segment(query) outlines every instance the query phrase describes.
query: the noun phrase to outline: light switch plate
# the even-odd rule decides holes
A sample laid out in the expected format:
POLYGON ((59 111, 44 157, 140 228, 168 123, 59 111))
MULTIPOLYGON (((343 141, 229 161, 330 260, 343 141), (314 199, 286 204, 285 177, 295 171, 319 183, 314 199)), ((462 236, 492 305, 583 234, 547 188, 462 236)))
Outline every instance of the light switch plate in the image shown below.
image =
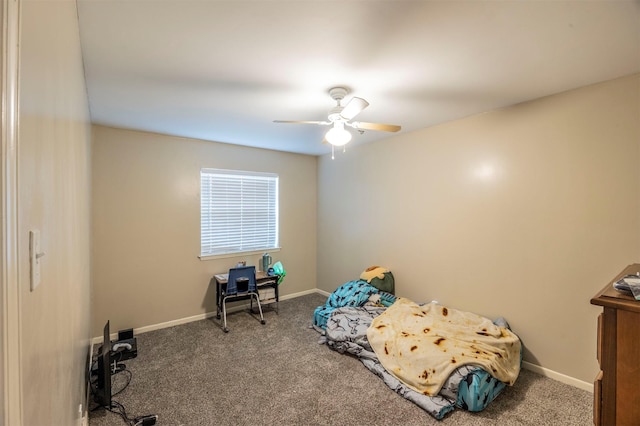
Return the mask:
POLYGON ((40 266, 41 258, 40 235, 40 230, 32 230, 29 234, 30 262, 30 288, 32 292, 39 286, 41 279, 41 273, 40 266))

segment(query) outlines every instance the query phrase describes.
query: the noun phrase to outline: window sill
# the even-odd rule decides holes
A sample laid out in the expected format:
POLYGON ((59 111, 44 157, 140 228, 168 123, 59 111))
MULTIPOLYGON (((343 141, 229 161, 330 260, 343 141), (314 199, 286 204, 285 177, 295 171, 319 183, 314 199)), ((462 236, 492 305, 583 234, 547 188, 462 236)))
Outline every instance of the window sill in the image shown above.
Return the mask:
POLYGON ((281 247, 259 250, 238 252, 215 255, 199 256, 197 257, 202 261, 213 260, 228 258, 243 257, 254 255, 261 255, 267 252, 269 253, 278 252, 281 250, 281 247))

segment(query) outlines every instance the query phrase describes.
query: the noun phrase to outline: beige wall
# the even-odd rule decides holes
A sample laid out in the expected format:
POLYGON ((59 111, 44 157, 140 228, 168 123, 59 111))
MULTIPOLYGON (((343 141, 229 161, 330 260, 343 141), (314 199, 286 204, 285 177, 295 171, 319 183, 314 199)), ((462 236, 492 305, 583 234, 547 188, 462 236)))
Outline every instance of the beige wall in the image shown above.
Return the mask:
POLYGON ((318 164, 318 287, 329 292, 348 280, 356 278, 368 265, 384 265, 394 272, 397 294, 422 302, 437 300, 452 307, 475 312, 489 317, 504 316, 524 342, 526 361, 588 383, 596 377, 596 320, 599 309, 589 304, 590 298, 628 264, 640 261, 640 149, 640 75, 636 75, 394 137, 376 144, 353 147, 331 161, 330 156, 321 157, 318 164))
POLYGON ((19 276, 21 295, 23 425, 78 425, 80 404, 84 404, 86 370, 90 333, 90 127, 78 31, 76 4, 75 0, 43 1, 22 1, 22 30, 21 49, 18 202, 19 276), (29 232, 33 228, 41 231, 43 257, 40 286, 31 293, 29 283, 29 232))
POLYGON ((316 157, 237 146, 99 126, 93 126, 93 168, 93 336, 99 336, 106 320, 111 320, 111 330, 151 326, 215 311, 215 287, 208 284, 215 273, 225 272, 241 259, 258 266, 259 254, 202 261, 198 259, 200 247, 200 168, 207 167, 278 173, 280 181, 280 251, 272 253, 273 260, 281 260, 288 274, 280 289, 282 296, 316 289, 316 157))

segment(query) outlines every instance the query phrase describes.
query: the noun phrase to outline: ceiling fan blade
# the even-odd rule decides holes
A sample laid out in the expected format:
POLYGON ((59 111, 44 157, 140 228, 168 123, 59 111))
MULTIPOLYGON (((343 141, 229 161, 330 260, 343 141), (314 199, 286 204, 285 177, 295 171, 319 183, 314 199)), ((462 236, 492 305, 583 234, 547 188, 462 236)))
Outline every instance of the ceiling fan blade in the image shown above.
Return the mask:
POLYGON ((277 120, 272 121, 275 123, 283 123, 304 124, 310 124, 325 125, 329 125, 332 123, 328 121, 297 121, 277 120))
POLYGON ((400 125, 383 124, 377 123, 359 122, 346 123, 356 129, 373 130, 378 131, 397 132, 402 129, 400 125))
POLYGON ((351 120, 353 118, 366 108, 370 104, 366 100, 357 97, 353 97, 347 104, 340 113, 341 116, 347 120, 351 120))

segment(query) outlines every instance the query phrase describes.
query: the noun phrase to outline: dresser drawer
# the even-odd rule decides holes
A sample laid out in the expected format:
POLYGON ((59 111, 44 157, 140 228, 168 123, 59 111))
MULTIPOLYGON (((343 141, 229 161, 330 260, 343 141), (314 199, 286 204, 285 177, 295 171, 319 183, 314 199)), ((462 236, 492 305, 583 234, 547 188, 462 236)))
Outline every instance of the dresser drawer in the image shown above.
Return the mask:
POLYGON ((602 383, 603 373, 604 372, 600 371, 597 376, 594 382, 594 393, 593 416, 594 426, 600 426, 602 423, 601 415, 602 397, 602 383))

